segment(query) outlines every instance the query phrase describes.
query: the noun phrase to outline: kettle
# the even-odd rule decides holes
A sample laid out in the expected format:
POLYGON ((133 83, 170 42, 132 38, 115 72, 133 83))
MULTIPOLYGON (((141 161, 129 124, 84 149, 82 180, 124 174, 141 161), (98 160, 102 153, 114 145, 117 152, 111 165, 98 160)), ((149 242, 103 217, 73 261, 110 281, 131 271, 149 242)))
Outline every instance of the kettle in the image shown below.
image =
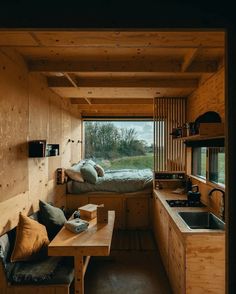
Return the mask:
POLYGON ((200 194, 198 185, 192 185, 192 187, 191 191, 188 191, 187 194, 188 201, 199 202, 200 200, 200 195, 202 194, 200 194))

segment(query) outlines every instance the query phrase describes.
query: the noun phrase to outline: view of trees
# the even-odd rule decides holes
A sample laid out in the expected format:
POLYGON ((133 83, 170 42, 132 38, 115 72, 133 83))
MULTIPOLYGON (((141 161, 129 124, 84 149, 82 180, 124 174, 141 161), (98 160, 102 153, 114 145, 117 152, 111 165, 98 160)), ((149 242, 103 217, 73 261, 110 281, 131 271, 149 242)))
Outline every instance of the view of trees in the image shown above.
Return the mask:
POLYGON ((135 156, 144 155, 151 149, 147 145, 146 141, 138 139, 135 129, 131 128, 117 128, 113 123, 109 122, 103 122, 105 123, 97 122, 86 122, 85 133, 85 157, 88 158, 93 157, 98 158, 109 159, 114 159, 127 156, 135 156))

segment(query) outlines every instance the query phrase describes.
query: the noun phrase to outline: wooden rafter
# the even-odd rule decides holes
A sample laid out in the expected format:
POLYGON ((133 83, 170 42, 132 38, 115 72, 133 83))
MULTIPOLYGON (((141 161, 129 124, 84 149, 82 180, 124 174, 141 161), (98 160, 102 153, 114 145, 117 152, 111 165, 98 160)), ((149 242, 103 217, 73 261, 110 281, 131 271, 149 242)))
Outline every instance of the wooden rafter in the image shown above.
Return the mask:
MULTIPOLYGON (((131 88, 133 87, 138 88, 157 87, 164 88, 162 87, 175 88, 194 88, 198 86, 198 79, 183 79, 178 78, 174 79, 155 78, 130 78, 107 78, 106 79, 102 78, 94 78, 80 79, 79 88, 87 88, 89 87, 94 88, 98 87, 109 88, 120 88, 126 87, 131 88)), ((53 88, 58 87, 71 87, 71 84, 77 86, 75 79, 69 82, 68 84, 68 80, 72 78, 67 74, 70 77, 66 79, 63 77, 47 77, 48 86, 53 88)))
MULTIPOLYGON (((75 88, 78 88, 77 83, 75 81, 68 73, 64 72, 64 75, 70 82, 75 88)), ((84 97, 84 99, 88 102, 86 103, 91 104, 90 100, 88 98, 84 97)))
MULTIPOLYGON (((104 99, 100 99, 92 98, 94 99, 90 99, 92 105, 117 105, 115 106, 124 105, 152 105, 153 103, 153 99, 149 98, 143 99, 132 99, 122 98, 104 99)), ((87 106, 88 104, 84 102, 84 99, 82 98, 70 98, 71 104, 77 104, 87 106)))
POLYGON ((181 71, 184 72, 188 69, 193 62, 198 53, 200 49, 198 48, 192 48, 194 49, 189 49, 188 53, 185 55, 183 63, 181 67, 181 71))
MULTIPOLYGON (((175 73, 177 76, 181 71, 181 60, 158 60, 139 60, 111 61, 107 62, 101 61, 78 61, 74 60, 68 61, 35 60, 28 61, 28 67, 31 72, 65 72, 69 73, 78 72, 104 72, 108 73, 113 72, 125 72, 129 73, 142 72, 170 73, 175 73)), ((190 73, 212 73, 216 71, 218 67, 218 62, 210 60, 209 61, 193 61, 189 70, 190 73)))

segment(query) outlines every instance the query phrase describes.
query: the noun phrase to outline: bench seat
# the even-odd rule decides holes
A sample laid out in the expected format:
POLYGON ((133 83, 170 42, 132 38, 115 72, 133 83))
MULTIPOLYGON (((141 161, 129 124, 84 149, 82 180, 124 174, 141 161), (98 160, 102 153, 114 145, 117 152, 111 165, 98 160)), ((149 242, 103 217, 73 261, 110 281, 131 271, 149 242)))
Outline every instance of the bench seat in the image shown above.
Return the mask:
MULTIPOLYGON (((0 237, 0 293, 14 294, 15 293, 30 293, 39 293, 39 289, 43 293, 47 287, 46 293, 53 293, 68 294, 71 285, 74 278, 74 269, 73 258, 69 257, 47 257, 46 259, 39 261, 17 262, 10 262, 11 253, 13 249, 16 229, 13 229, 0 237)), ((37 214, 31 217, 37 220, 37 214)))

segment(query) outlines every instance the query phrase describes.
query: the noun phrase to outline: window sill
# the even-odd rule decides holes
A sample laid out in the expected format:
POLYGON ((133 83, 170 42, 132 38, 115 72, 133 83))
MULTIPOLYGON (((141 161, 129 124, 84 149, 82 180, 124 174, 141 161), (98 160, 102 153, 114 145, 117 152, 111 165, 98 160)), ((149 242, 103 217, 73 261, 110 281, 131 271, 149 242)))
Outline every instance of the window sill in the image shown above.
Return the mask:
POLYGON ((190 175, 190 177, 200 182, 210 186, 214 188, 220 188, 224 190, 225 190, 225 185, 218 183, 214 183, 207 180, 203 178, 195 176, 196 175, 190 175))

